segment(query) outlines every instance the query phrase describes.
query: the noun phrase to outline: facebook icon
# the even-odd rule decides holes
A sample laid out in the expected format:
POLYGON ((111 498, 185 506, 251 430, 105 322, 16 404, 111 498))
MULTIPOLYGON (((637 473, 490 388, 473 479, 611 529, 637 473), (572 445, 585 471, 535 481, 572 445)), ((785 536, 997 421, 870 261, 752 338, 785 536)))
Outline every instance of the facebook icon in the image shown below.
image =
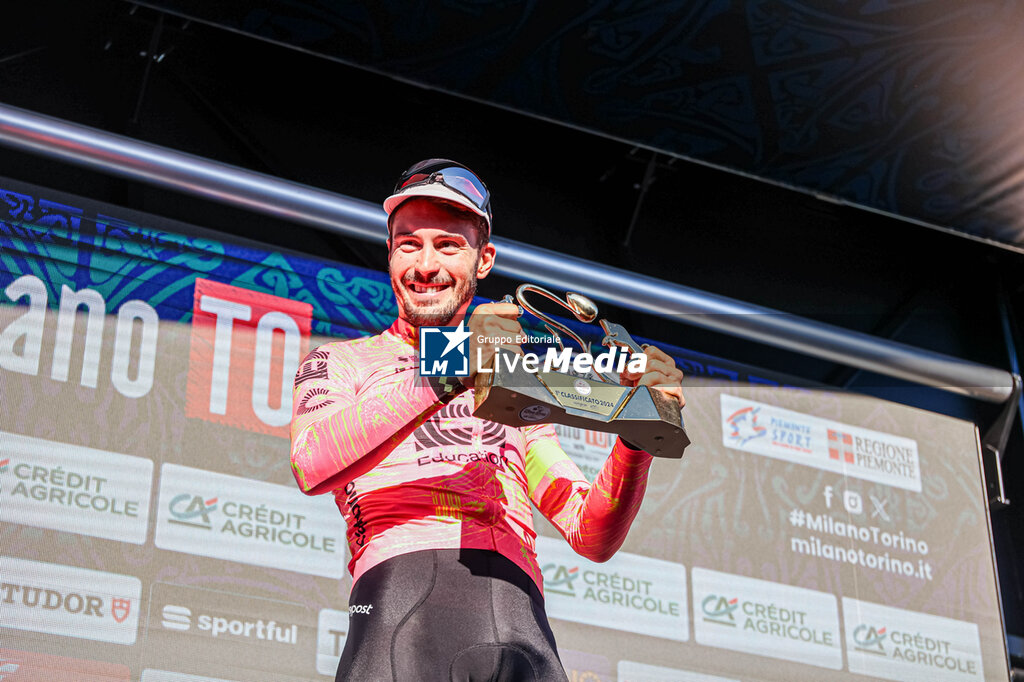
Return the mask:
POLYGON ((429 327, 423 326, 419 327, 420 365, 420 376, 464 377, 469 376, 469 348, 468 339, 470 334, 463 322, 457 327, 429 327))

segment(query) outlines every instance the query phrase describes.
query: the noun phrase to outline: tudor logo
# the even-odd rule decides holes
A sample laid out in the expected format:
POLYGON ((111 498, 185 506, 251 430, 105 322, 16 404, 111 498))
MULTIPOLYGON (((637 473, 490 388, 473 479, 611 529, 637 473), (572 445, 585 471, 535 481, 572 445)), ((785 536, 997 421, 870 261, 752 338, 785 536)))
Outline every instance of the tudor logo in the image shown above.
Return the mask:
POLYGON ((113 598, 111 604, 111 615, 117 623, 122 623, 129 617, 131 610, 131 603, 129 599, 121 598, 113 598))
POLYGON ((104 599, 100 596, 70 592, 66 593, 56 590, 33 586, 4 582, 0 587, 0 599, 6 604, 16 604, 33 609, 42 609, 50 611, 64 611, 70 614, 103 618, 104 599))
POLYGON ((141 583, 139 578, 75 567, 0 556, 0 625, 30 631, 130 645, 136 642, 141 583))
MULTIPOLYGON (((50 611, 63 611, 70 614, 103 618, 104 600, 102 596, 76 592, 65 592, 28 585, 21 585, 4 582, 0 587, 0 596, 5 604, 14 604, 19 598, 22 606, 30 608, 39 608, 50 611)), ((119 624, 124 623, 131 613, 131 600, 127 598, 111 597, 110 616, 119 624)))

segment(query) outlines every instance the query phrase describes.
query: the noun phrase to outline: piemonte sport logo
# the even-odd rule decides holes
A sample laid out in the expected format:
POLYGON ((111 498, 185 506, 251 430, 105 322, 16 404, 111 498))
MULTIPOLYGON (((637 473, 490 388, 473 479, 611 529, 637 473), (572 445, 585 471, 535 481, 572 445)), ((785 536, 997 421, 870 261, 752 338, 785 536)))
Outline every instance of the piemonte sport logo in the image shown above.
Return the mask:
POLYGON ((734 598, 730 599, 724 596, 710 594, 702 601, 701 605, 705 621, 712 623, 735 627, 736 623, 733 613, 738 607, 738 598, 734 598))
POLYGON ((420 356, 420 376, 457 377, 469 377, 469 362, 468 339, 472 334, 465 328, 464 321, 459 326, 443 327, 419 327, 420 356))
POLYGON ((760 407, 747 406, 734 412, 725 419, 731 430, 728 435, 731 440, 736 441, 739 446, 745 445, 749 441, 766 436, 768 431, 766 427, 762 426, 757 423, 760 407))
POLYGON ((886 627, 878 628, 862 623, 855 628, 852 635, 857 650, 862 652, 885 656, 886 653, 882 643, 887 638, 886 627))
POLYGON ((562 564, 549 563, 542 567, 541 571, 544 578, 544 587, 545 591, 572 597, 576 596, 573 584, 573 580, 579 577, 579 567, 568 568, 562 564), (550 572, 551 577, 548 576, 550 572))
POLYGON ((181 493, 170 500, 169 511, 174 518, 167 520, 172 523, 211 530, 212 525, 209 515, 217 509, 218 498, 216 497, 205 500, 200 496, 187 493, 181 493))

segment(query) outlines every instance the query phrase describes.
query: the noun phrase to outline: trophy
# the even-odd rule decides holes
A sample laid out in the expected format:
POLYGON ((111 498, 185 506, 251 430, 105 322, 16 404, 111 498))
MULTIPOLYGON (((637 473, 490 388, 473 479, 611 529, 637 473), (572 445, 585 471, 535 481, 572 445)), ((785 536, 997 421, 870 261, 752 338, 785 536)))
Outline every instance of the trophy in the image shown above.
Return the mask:
POLYGON ((575 333, 538 310, 526 300, 526 293, 538 293, 568 310, 581 322, 590 323, 597 319, 598 309, 586 296, 569 292, 564 300, 544 288, 529 283, 518 286, 515 299, 505 295, 503 302, 516 303, 540 319, 555 338, 559 349, 549 348, 543 361, 537 356, 526 358, 503 348, 497 348, 489 367, 480 368, 475 379, 475 416, 518 428, 540 423, 554 423, 617 434, 633 445, 655 456, 680 459, 690 441, 685 430, 679 405, 675 398, 648 386, 621 386, 614 372, 619 372, 643 350, 622 326, 601 318, 599 322, 605 334, 601 344, 610 350, 599 356, 589 356, 589 346, 575 333), (561 340, 562 334, 578 343, 586 356, 578 359, 594 362, 577 362, 561 340))

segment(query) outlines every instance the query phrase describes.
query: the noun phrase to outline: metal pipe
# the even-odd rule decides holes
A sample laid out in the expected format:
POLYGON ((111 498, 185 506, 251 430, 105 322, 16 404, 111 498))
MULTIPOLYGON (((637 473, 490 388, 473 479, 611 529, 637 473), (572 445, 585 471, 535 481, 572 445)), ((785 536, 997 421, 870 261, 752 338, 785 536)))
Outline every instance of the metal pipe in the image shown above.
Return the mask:
MULTIPOLYGON (((629 309, 671 318, 688 324, 992 402, 1002 402, 1010 397, 1014 378, 1009 372, 689 288, 684 286, 505 239, 494 238, 499 254, 494 271, 504 276, 564 290, 572 290, 629 309)), ((386 218, 379 204, 348 197, 0 104, 0 144, 60 161, 178 191, 371 242, 382 242, 386 233, 386 218)))

